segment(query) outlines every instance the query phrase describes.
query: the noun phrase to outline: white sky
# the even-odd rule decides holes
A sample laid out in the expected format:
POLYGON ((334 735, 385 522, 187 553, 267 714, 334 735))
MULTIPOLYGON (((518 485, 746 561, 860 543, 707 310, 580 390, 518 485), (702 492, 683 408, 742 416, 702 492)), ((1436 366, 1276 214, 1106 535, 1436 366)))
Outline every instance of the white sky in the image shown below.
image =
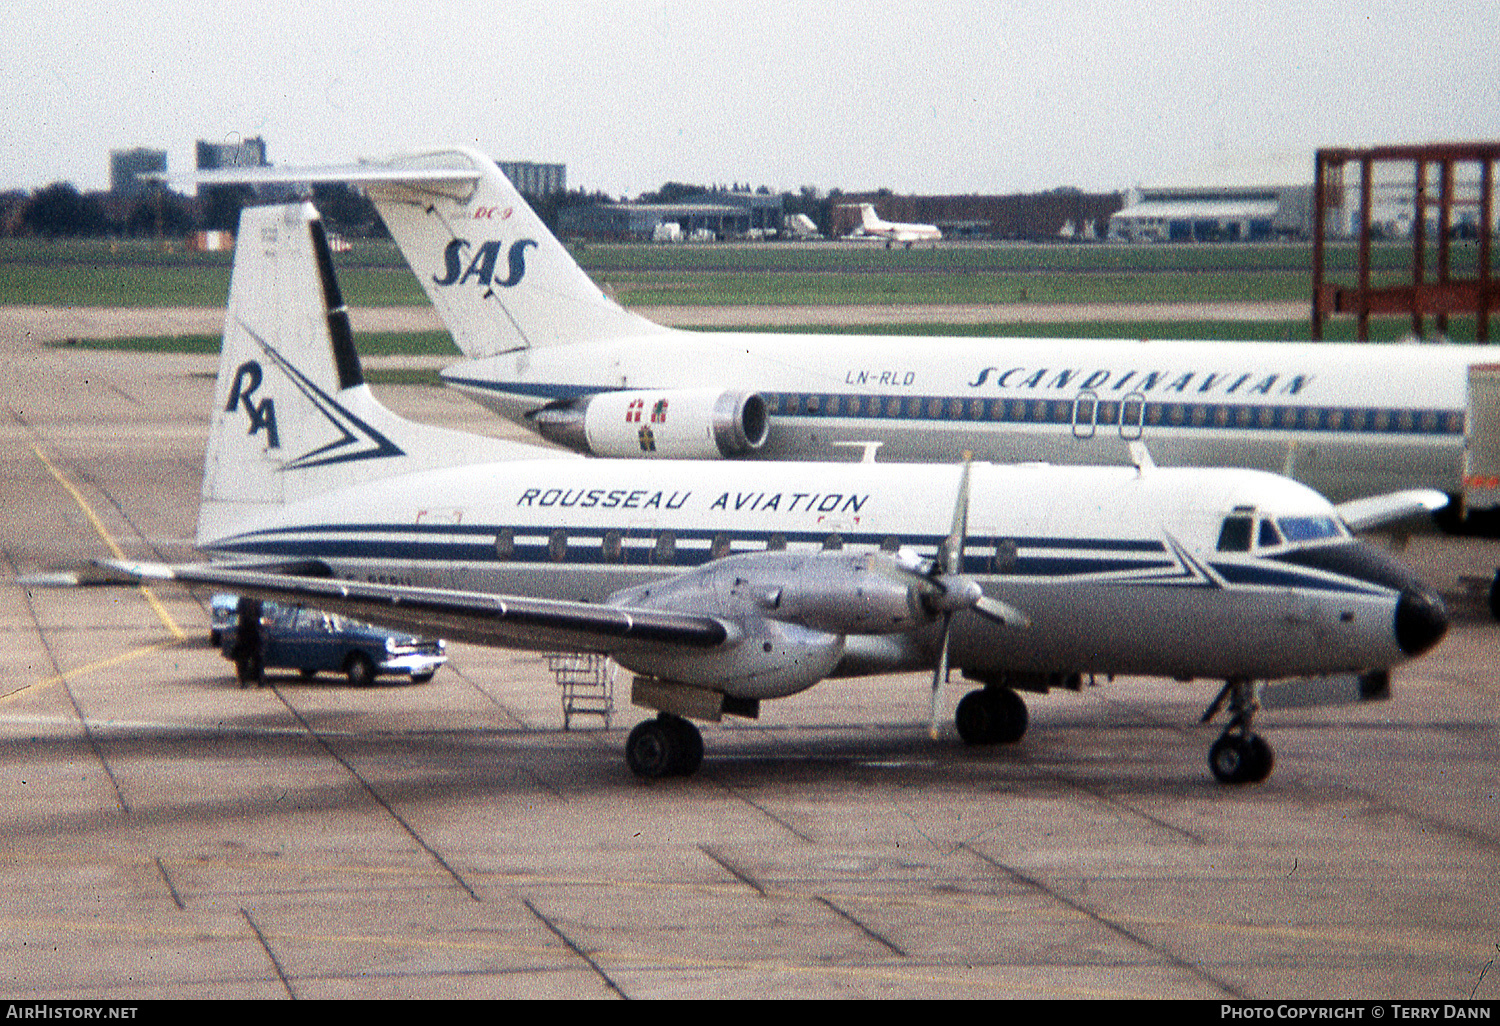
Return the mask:
POLYGON ((172 173, 191 171, 194 140, 262 135, 276 164, 328 163, 455 143, 474 145, 498 159, 566 163, 569 186, 631 197, 668 181, 933 193, 1000 193, 1070 186, 1101 191, 1180 180, 1194 167, 1291 158, 1308 169, 1318 146, 1500 139, 1500 5, 1491 0, 1261 0, 1254 2, 1075 0, 947 4, 923 0, 848 3, 507 0, 414 2, 77 0, 61 9, 10 0, 0 43, 0 84, 7 101, 0 123, 0 190, 71 181, 82 190, 107 189, 109 151, 142 146, 167 150, 172 173))

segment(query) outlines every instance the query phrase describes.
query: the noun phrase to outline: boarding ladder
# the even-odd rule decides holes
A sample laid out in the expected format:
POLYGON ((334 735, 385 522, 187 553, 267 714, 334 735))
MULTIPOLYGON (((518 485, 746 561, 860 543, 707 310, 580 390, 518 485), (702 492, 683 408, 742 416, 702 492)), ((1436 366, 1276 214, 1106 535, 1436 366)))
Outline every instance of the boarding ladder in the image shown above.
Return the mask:
POLYGON ((608 657, 597 653, 552 653, 547 655, 548 668, 553 674, 560 689, 565 731, 570 729, 572 717, 582 715, 601 716, 605 730, 612 726, 613 695, 615 667, 608 657))

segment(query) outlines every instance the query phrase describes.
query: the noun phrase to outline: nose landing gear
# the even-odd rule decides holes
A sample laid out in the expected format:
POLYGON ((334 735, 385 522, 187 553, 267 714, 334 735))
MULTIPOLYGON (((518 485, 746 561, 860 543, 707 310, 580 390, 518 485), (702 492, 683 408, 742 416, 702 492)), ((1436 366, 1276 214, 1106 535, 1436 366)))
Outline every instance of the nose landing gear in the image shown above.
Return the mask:
POLYGON ((1201 722, 1209 722, 1227 702, 1230 712, 1230 720, 1224 731, 1210 748, 1208 761, 1215 778, 1225 784, 1259 783, 1268 778, 1274 766, 1274 753, 1270 745, 1252 730, 1253 715, 1259 707, 1252 682, 1241 680, 1228 681, 1203 716, 1201 722))

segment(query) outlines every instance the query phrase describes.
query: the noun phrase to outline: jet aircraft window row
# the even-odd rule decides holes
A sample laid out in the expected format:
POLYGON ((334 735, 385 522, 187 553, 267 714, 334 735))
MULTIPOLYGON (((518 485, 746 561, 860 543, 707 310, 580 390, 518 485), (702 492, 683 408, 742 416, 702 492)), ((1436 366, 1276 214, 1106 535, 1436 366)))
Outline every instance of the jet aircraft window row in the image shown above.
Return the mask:
POLYGON ((1070 399, 965 399, 928 396, 870 396, 787 393, 766 394, 768 412, 781 416, 846 417, 1022 423, 1086 423, 1100 426, 1135 425, 1443 435, 1463 435, 1465 414, 1458 410, 1318 407, 1313 406, 1167 402, 1130 398, 1110 400, 1084 394, 1070 399))

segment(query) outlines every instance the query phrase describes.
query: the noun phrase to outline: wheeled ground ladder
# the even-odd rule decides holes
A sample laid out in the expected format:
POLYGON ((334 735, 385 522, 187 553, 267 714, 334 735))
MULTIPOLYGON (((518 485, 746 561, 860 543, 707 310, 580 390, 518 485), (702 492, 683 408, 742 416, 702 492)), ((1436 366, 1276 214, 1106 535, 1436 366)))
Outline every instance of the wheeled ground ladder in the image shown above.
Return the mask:
POLYGON ((605 730, 612 726, 613 695, 615 667, 605 655, 594 653, 552 653, 547 656, 548 668, 554 675, 560 689, 565 731, 570 729, 573 716, 589 715, 602 717, 605 730))

